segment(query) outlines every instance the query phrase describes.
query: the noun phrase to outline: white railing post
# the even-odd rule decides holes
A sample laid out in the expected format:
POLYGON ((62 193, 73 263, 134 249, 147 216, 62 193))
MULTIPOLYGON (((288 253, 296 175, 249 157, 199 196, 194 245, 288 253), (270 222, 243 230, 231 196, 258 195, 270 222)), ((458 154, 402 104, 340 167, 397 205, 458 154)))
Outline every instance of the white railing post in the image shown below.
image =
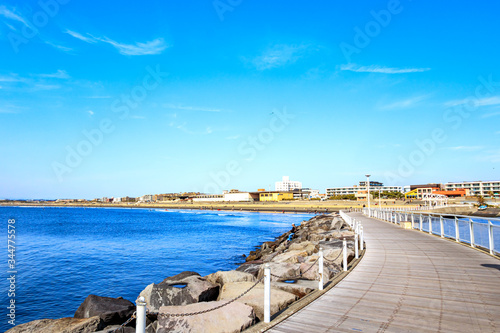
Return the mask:
POLYGON ((459 217, 455 216, 455 236, 456 242, 460 242, 460 236, 459 229, 458 218, 459 217))
POLYGON ((358 244, 358 235, 359 234, 355 233, 354 246, 355 244, 355 259, 359 259, 358 244))
POLYGON ((318 269, 320 281, 319 279, 319 290, 323 290, 323 280, 324 282, 323 275, 323 250, 320 246, 319 253, 319 258, 318 265, 319 265, 318 269))
POLYGON ((419 219, 419 227, 420 231, 423 231, 423 225, 422 227, 423 221, 423 217, 421 213, 420 212, 419 219))
POLYGON ((441 238, 444 238, 444 228, 443 217, 444 216, 440 215, 440 228, 441 238))
POLYGON ((489 242, 489 246, 490 254, 493 255, 494 253, 494 243, 493 230, 493 226, 492 222, 488 220, 488 228, 489 242))
POLYGON ((136 301, 136 333, 145 333, 146 327, 146 307, 147 303, 145 302, 145 298, 141 295, 136 301))
POLYGON ((343 270, 346 271, 347 271, 347 242, 345 238, 343 240, 343 270))
POLYGON ((271 293, 271 272, 270 268, 269 263, 265 263, 264 276, 264 322, 269 324, 270 320, 270 315, 271 293))
POLYGON ((428 217, 429 219, 429 234, 432 234, 432 217, 429 213, 428 217))
POLYGON ((469 222, 470 238, 470 243, 471 247, 475 248, 474 239, 474 231, 473 222, 471 218, 469 218, 469 222))
POLYGON ((363 226, 360 226, 360 250, 363 251, 364 247, 364 235, 363 226))
POLYGON ((411 227, 413 231, 414 228, 414 215, 412 212, 411 217, 411 227))

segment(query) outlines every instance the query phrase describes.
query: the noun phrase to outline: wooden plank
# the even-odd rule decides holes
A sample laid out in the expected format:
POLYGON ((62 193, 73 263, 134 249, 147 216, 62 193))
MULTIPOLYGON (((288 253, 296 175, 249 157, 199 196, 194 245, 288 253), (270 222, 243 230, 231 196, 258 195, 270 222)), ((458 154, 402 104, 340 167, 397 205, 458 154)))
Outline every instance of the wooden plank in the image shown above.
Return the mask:
POLYGON ((354 213, 356 219, 361 220, 364 228, 367 251, 362 261, 344 280, 317 300, 275 327, 270 332, 385 332, 493 332, 500 331, 500 263, 497 259, 480 252, 449 241, 415 231, 407 230, 354 213))

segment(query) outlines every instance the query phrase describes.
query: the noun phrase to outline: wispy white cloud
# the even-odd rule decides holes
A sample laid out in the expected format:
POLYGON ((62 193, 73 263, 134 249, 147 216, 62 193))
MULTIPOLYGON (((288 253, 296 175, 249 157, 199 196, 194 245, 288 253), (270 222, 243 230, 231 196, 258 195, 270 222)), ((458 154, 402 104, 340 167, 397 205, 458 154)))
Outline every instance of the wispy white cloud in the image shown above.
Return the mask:
POLYGON ((263 70, 280 67, 291 64, 295 62, 302 57, 307 49, 307 45, 286 45, 280 44, 272 47, 268 49, 261 55, 254 58, 252 62, 255 67, 259 70, 263 70))
POLYGON ((343 71, 361 72, 372 73, 395 74, 415 73, 419 72, 423 72, 431 70, 431 68, 396 68, 386 67, 375 65, 365 66, 361 66, 354 64, 344 64, 339 68, 343 71))
POLYGON ((444 149, 455 151, 463 151, 465 152, 476 151, 480 150, 484 148, 483 146, 455 146, 451 147, 444 147, 444 149))
POLYGON ((35 84, 32 89, 35 90, 53 90, 60 89, 61 87, 60 85, 50 84, 35 84))
POLYGON ((495 112, 484 114, 480 117, 483 118, 488 118, 498 116, 500 116, 500 110, 499 112, 495 112))
POLYGON ((480 160, 492 163, 500 163, 500 150, 498 149, 494 150, 489 150, 483 153, 476 157, 480 160))
POLYGON ((203 107, 193 106, 185 106, 180 104, 176 104, 168 103, 163 105, 163 107, 170 109, 174 109, 190 111, 194 111, 211 112, 220 112, 223 110, 216 108, 203 107))
POLYGON ((91 116, 95 115, 93 114, 95 113, 91 110, 88 110, 87 113, 91 116))
POLYGON ((76 38, 86 42, 89 43, 97 43, 97 39, 89 34, 88 37, 84 36, 81 34, 77 32, 68 29, 64 32, 76 38))
POLYGON ((127 55, 154 55, 162 53, 168 46, 162 38, 158 38, 144 43, 138 42, 131 44, 127 44, 118 42, 105 36, 103 37, 95 37, 88 33, 84 35, 74 31, 70 30, 66 30, 66 33, 78 39, 88 43, 96 43, 101 42, 106 43, 111 45, 118 50, 120 54, 127 55))
POLYGON ((62 70, 57 70, 57 72, 56 73, 48 74, 39 74, 38 76, 42 78, 50 78, 65 79, 69 79, 70 77, 66 71, 62 70))
POLYGON ((461 105, 467 105, 476 107, 500 105, 500 96, 491 96, 493 97, 481 98, 483 99, 473 98, 468 98, 459 100, 455 100, 449 101, 445 103, 445 106, 450 107, 461 105))
POLYGON ((229 136, 224 139, 228 140, 237 140, 242 137, 240 136, 242 135, 236 135, 232 136, 229 136))
POLYGON ((206 127, 205 130, 201 131, 193 131, 189 129, 186 125, 188 124, 185 122, 181 124, 175 123, 176 122, 171 122, 169 125, 169 126, 177 129, 187 134, 192 135, 207 135, 213 133, 213 129, 209 126, 206 127))
POLYGON ((73 50, 73 49, 62 45, 56 44, 52 42, 48 41, 45 41, 45 43, 55 48, 65 52, 72 52, 73 50))
POLYGON ((19 112, 13 110, 5 109, 0 108, 0 114, 15 114, 19 112))
POLYGON ((126 55, 154 55, 159 54, 167 48, 168 46, 161 37, 148 42, 142 43, 138 42, 134 44, 126 44, 117 42, 106 37, 100 39, 100 41, 107 43, 115 47, 121 54, 126 55))
POLYGON ((379 108, 383 110, 400 109, 405 108, 415 107, 414 106, 427 98, 427 96, 423 95, 425 96, 418 96, 398 101, 384 105, 380 107, 379 108))
POLYGON ((11 74, 7 76, 0 76, 0 82, 22 82, 26 81, 26 79, 18 76, 17 74, 11 74))
MULTIPOLYGON (((6 7, 7 6, 2 5, 1 7, 0 5, 0 16, 2 16, 8 19, 16 21, 21 23, 27 27, 31 27, 31 24, 20 15, 16 13, 15 14, 15 10, 11 10, 6 7)), ((12 30, 16 30, 16 29, 11 26, 12 30)))
POLYGON ((113 96, 103 95, 96 95, 92 96, 89 96, 85 98, 96 99, 107 99, 112 97, 113 96))

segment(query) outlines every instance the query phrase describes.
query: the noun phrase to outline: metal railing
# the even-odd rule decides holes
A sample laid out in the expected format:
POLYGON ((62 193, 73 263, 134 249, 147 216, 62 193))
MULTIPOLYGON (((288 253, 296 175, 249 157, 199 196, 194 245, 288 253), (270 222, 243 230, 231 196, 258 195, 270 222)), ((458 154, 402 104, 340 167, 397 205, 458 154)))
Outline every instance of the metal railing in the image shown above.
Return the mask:
POLYGON ((445 238, 454 239, 456 242, 469 244, 472 248, 479 247, 489 250, 490 255, 495 255, 500 254, 500 218, 491 218, 471 216, 436 213, 428 213, 381 209, 370 209, 364 208, 363 213, 364 215, 397 224, 404 222, 411 223, 411 229, 425 232, 445 238))

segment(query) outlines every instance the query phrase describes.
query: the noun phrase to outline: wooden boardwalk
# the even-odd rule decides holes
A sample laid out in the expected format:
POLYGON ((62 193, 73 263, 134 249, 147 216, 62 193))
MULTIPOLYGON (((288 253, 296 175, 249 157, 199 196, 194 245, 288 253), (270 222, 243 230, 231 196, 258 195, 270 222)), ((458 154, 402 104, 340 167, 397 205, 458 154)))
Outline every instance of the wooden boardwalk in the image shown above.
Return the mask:
POLYGON ((337 285, 317 300, 268 331, 276 333, 281 332, 430 332, 500 332, 500 260, 478 251, 450 241, 416 231, 406 230, 392 224, 364 217, 359 213, 349 214, 362 221, 367 249, 365 256, 349 275, 337 285))

